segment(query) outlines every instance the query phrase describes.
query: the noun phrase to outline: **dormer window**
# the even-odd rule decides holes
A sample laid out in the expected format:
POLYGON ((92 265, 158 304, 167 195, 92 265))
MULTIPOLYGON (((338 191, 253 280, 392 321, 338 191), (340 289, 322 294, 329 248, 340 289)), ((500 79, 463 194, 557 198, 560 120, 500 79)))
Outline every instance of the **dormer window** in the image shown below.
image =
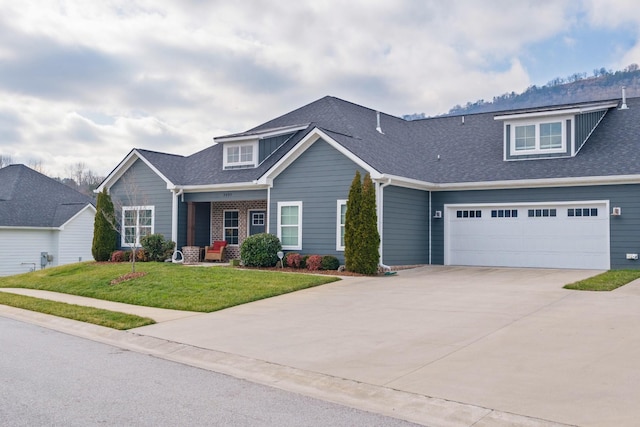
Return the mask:
POLYGON ((616 107, 618 102, 607 101, 595 103, 566 106, 553 107, 549 109, 535 109, 527 111, 520 111, 509 114, 495 116, 494 120, 504 122, 504 160, 518 160, 571 157, 577 154, 605 115, 608 109, 616 107))
POLYGON ((246 142, 248 143, 234 144, 228 143, 224 145, 224 169, 250 168, 256 166, 257 150, 257 142, 246 142))
POLYGON ((566 123, 570 123, 570 121, 555 121, 549 122, 518 124, 514 123, 509 127, 512 134, 509 139, 512 143, 510 147, 511 155, 542 153, 566 152, 566 139, 567 141, 566 123))

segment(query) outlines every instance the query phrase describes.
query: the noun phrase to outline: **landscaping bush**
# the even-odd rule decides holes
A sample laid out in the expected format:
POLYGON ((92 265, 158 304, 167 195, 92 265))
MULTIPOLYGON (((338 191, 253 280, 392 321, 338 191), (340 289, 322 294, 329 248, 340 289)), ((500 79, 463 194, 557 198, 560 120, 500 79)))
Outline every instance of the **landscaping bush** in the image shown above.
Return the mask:
POLYGON ((124 262, 125 260, 125 252, 121 250, 118 250, 111 253, 110 260, 112 262, 124 262))
POLYGON ((247 237, 243 242, 240 248, 240 253, 242 262, 245 266, 262 267, 271 267, 275 266, 279 259, 276 252, 283 250, 280 241, 275 235, 268 233, 261 233, 247 237))
POLYGON ((309 255, 303 255, 300 264, 300 268, 302 269, 306 268, 306 264, 309 257, 309 255))
POLYGON ((336 270, 339 268, 340 264, 339 260, 334 256, 328 255, 322 257, 322 270, 336 270))
POLYGON ((287 267, 294 268, 301 268, 302 257, 300 254, 296 253, 287 253, 285 259, 285 263, 287 267))
POLYGON ((306 260, 305 265, 307 270, 314 271, 320 270, 322 266, 322 257, 319 255, 310 255, 306 260))
MULTIPOLYGON (((156 233, 145 236, 141 239, 141 244, 144 250, 139 250, 140 253, 146 251, 149 261, 163 262, 167 259, 171 258, 175 245, 174 241, 165 240, 164 235, 156 233)), ((141 260, 138 256, 137 260, 141 260)))
MULTIPOLYGON (((142 248, 138 248, 135 253, 135 258, 136 262, 148 262, 149 260, 149 256, 146 250, 142 248)), ((131 259, 131 257, 128 258, 131 259)))

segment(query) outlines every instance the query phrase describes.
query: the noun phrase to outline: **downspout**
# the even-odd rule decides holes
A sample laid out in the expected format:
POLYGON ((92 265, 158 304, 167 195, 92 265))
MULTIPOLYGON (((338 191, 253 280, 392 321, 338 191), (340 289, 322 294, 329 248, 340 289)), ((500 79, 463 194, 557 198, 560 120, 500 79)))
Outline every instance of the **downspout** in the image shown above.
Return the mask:
POLYGON ((432 227, 433 223, 432 212, 432 192, 433 191, 429 190, 429 205, 428 209, 429 209, 428 215, 429 221, 429 229, 428 244, 429 256, 429 260, 428 264, 431 265, 432 263, 432 227))
POLYGON ((383 263, 383 188, 391 184, 391 179, 387 177, 387 183, 381 183, 383 182, 378 183, 378 200, 377 207, 378 227, 378 231, 380 236, 379 255, 379 266, 385 271, 389 271, 392 269, 383 263))

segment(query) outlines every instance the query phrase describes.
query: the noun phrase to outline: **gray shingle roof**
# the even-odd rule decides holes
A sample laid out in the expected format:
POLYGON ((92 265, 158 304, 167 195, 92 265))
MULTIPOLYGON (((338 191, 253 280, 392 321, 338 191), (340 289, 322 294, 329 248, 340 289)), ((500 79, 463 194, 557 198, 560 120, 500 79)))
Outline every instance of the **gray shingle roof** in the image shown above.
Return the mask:
POLYGON ((250 182, 260 177, 303 137, 315 127, 321 129, 355 155, 379 172, 434 183, 460 183, 571 177, 640 174, 640 98, 627 99, 628 110, 610 110, 579 153, 574 158, 503 161, 503 122, 494 120, 495 116, 511 112, 473 114, 465 117, 463 122, 461 116, 436 117, 410 122, 390 115, 380 114, 382 134, 377 131, 376 111, 333 97, 327 96, 235 136, 249 135, 270 129, 309 123, 305 130, 299 132, 256 169, 222 170, 222 147, 220 143, 187 157, 175 156, 143 150, 138 150, 173 182, 180 185, 202 185, 250 182))
POLYGON ((11 165, 0 169, 0 226, 7 227, 58 227, 62 225, 88 205, 93 203, 93 199, 59 182, 37 172, 23 165, 11 165))

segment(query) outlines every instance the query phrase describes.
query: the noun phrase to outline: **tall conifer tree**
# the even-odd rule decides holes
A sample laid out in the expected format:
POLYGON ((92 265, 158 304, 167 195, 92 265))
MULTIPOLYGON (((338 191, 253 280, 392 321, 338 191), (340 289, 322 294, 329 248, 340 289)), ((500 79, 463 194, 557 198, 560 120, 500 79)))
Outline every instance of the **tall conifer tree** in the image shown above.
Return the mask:
POLYGON ((354 267, 357 262, 360 241, 359 240, 359 215, 362 196, 361 172, 357 171, 350 187, 347 203, 347 210, 345 216, 345 233, 344 237, 345 243, 345 268, 349 271, 354 271, 354 267))
POLYGON ((92 255, 96 261, 108 261, 112 252, 117 248, 117 233, 112 225, 114 218, 114 206, 110 197, 105 188, 102 192, 98 193, 96 208, 96 213, 94 223, 94 233, 92 245, 92 255))

